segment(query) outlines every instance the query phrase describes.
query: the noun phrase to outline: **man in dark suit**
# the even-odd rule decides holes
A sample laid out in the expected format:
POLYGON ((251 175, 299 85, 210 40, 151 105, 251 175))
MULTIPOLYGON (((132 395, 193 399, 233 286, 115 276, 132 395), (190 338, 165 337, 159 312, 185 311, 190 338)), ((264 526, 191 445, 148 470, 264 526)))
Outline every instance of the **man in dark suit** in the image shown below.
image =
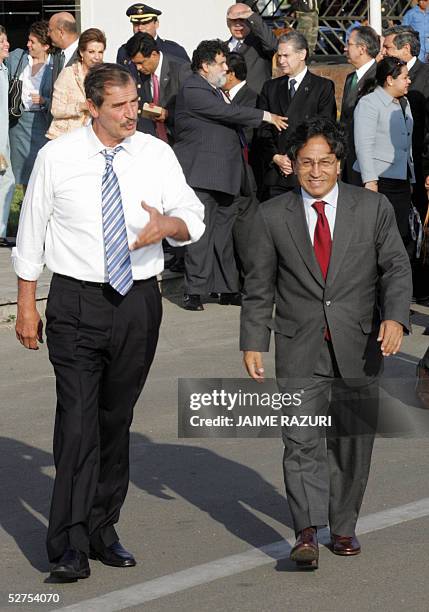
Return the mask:
POLYGON ((348 145, 348 152, 342 173, 342 180, 348 183, 362 186, 361 175, 352 168, 356 158, 354 139, 354 129, 353 114, 360 95, 366 83, 375 77, 376 67, 376 57, 380 51, 380 38, 373 28, 366 26, 352 28, 345 50, 348 61, 355 69, 346 78, 341 108, 340 121, 346 130, 348 145))
POLYGON ((264 380, 262 353, 269 350, 271 328, 275 331, 277 381, 282 392, 297 393, 298 400, 283 406, 283 416, 287 419, 283 431, 285 485, 297 538, 290 557, 301 567, 316 568, 318 561, 317 528, 330 524, 332 552, 341 555, 354 555, 361 552, 355 529, 369 472, 378 404, 377 378, 382 369, 383 357, 396 353, 400 348, 404 328, 408 329, 411 292, 411 273, 409 259, 399 234, 392 206, 383 195, 337 181, 346 148, 345 135, 334 121, 319 117, 301 124, 290 138, 288 153, 301 188, 267 201, 257 209, 250 240, 252 264, 246 277, 241 320, 241 345, 248 374, 259 383, 264 380), (299 427, 301 417, 332 416, 324 437, 322 420, 315 426, 299 427), (274 296, 276 304, 275 315, 272 321, 274 296))
MULTIPOLYGON (((233 227, 233 239, 241 279, 244 272, 248 249, 248 236, 257 204, 256 185, 251 167, 247 166, 247 170, 249 178, 249 188, 246 193, 239 193, 236 198, 237 214, 233 227)), ((225 84, 222 89, 231 103, 249 107, 256 108, 257 94, 247 85, 247 67, 245 57, 238 52, 232 52, 227 55, 226 61, 228 68, 225 84)), ((253 128, 242 128, 241 137, 245 147, 244 155, 246 163, 251 163, 252 152, 253 128)))
POLYGON ((78 60, 78 54, 77 49, 79 36, 76 22, 74 17, 70 13, 64 12, 60 12, 52 15, 49 21, 48 32, 49 36, 56 51, 53 55, 52 82, 53 87, 56 80, 63 67, 71 65, 78 60))
MULTIPOLYGON (((163 12, 144 4, 138 3, 132 5, 127 9, 126 14, 130 19, 133 29, 133 33, 141 32, 145 32, 149 34, 156 40, 160 51, 175 57, 177 61, 190 62, 190 59, 185 49, 180 45, 174 41, 162 39, 158 36, 157 31, 159 27, 159 22, 158 18, 163 12)), ((130 62, 130 58, 127 53, 126 48, 126 43, 118 49, 116 62, 127 66, 130 62)), ((131 66, 131 72, 134 66, 131 66)))
POLYGON ((249 191, 247 165, 244 161, 242 142, 238 128, 249 126, 256 127, 263 121, 272 122, 279 130, 286 126, 284 118, 253 108, 230 104, 219 88, 225 84, 227 68, 226 57, 228 50, 227 44, 219 40, 202 41, 193 53, 192 69, 193 73, 185 82, 177 97, 175 124, 176 143, 174 149, 189 185, 193 188, 204 205, 206 230, 202 238, 188 249, 185 256, 185 285, 184 308, 191 310, 203 310, 201 295, 215 292, 221 294, 221 304, 238 303, 238 276, 234 258, 231 233, 236 214, 234 199, 239 193, 249 191))
POLYGON ((286 152, 290 135, 301 121, 318 115, 333 119, 336 119, 336 105, 333 81, 314 74, 309 71, 306 64, 309 55, 307 41, 301 33, 292 31, 279 38, 277 54, 278 66, 284 76, 266 82, 258 100, 258 107, 287 117, 288 129, 279 133, 268 125, 263 125, 259 130, 257 147, 261 152, 264 163, 264 199, 288 191, 296 186, 296 179, 293 174, 292 166, 286 152))
MULTIPOLYGON (((428 198, 425 186, 425 175, 422 158, 424 151, 425 134, 429 127, 426 120, 427 108, 429 104, 429 64, 422 63, 418 58, 420 51, 420 43, 419 34, 409 26, 402 26, 398 25, 384 31, 383 52, 386 56, 398 57, 407 63, 409 77, 411 81, 407 96, 410 105, 413 118, 412 151, 416 181, 414 185, 412 197, 413 203, 424 221, 428 205, 428 198)), ((427 271, 418 258, 413 263, 413 270, 414 296, 417 302, 429 306, 429 282, 427 276, 427 271)))
POLYGON ((137 81, 139 109, 138 130, 152 135, 162 139, 170 144, 174 143, 174 116, 176 97, 182 83, 190 73, 190 69, 188 65, 177 62, 174 57, 161 52, 158 48, 158 43, 150 34, 137 32, 126 44, 126 51, 139 75, 137 81), (151 115, 144 111, 143 107, 145 103, 162 108, 160 115, 151 115))
POLYGON ((236 3, 227 10, 227 25, 231 33, 231 37, 228 42, 229 51, 239 52, 245 57, 247 66, 247 82, 250 88, 259 93, 265 81, 272 77, 272 59, 277 47, 277 40, 272 31, 264 22, 260 15, 253 12, 251 8, 243 3, 236 3))

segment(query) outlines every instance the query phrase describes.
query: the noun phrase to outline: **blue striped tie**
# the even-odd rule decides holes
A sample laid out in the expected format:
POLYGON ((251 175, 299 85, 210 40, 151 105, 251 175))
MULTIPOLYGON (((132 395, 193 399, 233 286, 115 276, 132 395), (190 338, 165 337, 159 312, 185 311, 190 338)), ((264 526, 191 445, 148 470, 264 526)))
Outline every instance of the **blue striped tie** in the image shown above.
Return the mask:
POLYGON ((113 150, 109 151, 106 149, 102 151, 106 161, 105 170, 102 179, 102 211, 104 240, 109 280, 109 284, 122 295, 126 295, 133 285, 131 262, 120 190, 118 179, 112 165, 115 156, 122 146, 118 146, 113 150))

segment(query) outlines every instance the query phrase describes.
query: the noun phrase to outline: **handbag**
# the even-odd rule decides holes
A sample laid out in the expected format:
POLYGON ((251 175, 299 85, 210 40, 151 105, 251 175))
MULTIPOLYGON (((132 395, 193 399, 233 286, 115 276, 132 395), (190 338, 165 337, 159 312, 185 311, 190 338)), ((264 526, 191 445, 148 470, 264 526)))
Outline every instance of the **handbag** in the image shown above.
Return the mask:
POLYGON ((9 83, 8 100, 9 114, 12 119, 17 119, 21 117, 23 111, 22 104, 22 88, 23 84, 21 79, 20 81, 21 69, 24 57, 26 55, 26 51, 23 51, 20 59, 14 74, 9 83))

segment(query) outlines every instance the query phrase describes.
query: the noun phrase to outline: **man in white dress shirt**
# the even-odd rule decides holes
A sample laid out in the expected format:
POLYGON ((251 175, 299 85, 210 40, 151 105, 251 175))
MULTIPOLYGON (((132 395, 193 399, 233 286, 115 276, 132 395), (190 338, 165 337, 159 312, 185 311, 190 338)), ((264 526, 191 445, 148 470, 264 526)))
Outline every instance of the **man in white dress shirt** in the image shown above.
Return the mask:
POLYGON ((124 549, 114 528, 126 495, 129 477, 129 432, 134 406, 141 392, 155 353, 161 316, 161 301, 156 277, 163 269, 162 239, 166 238, 175 247, 199 240, 204 230, 202 205, 185 181, 182 171, 170 147, 160 140, 136 131, 138 98, 134 81, 126 68, 115 64, 102 64, 92 69, 84 82, 93 123, 49 143, 39 152, 22 209, 16 247, 12 255, 18 282, 17 338, 26 348, 37 349, 42 337, 42 323, 36 308, 35 296, 37 281, 45 263, 54 272, 46 312, 49 356, 56 374, 57 408, 54 437, 56 476, 51 506, 47 545, 52 577, 64 579, 87 578, 90 573, 88 555, 114 567, 135 566, 135 558, 124 549))

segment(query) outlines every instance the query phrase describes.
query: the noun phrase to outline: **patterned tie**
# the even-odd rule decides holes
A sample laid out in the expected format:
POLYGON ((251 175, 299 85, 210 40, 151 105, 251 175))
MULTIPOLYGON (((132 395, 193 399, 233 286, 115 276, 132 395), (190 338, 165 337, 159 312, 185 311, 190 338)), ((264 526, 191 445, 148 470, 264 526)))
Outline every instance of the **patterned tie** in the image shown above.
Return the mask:
MULTIPOLYGON (((331 235, 328 221, 325 214, 325 201, 315 201, 311 206, 316 210, 318 217, 314 235, 314 251, 324 278, 326 281, 330 260, 332 245, 331 235)), ((328 327, 326 327, 324 339, 331 340, 330 332, 328 327)))
POLYGON ((292 99, 294 96, 296 92, 295 86, 296 84, 296 79, 290 79, 289 82, 289 90, 290 98, 292 99))
POLYGON ((106 164, 102 180, 102 211, 104 240, 109 280, 110 285, 123 296, 130 290, 133 284, 131 261, 119 183, 113 167, 113 160, 115 156, 123 147, 118 145, 114 150, 110 151, 106 149, 102 151, 106 164))
MULTIPOLYGON (((153 102, 155 105, 159 105, 160 95, 160 91, 159 80, 156 74, 154 72, 151 76, 152 80, 153 94, 153 102)), ((155 122, 155 126, 157 137, 164 141, 164 142, 168 143, 168 139, 166 127, 163 122, 155 122)))

